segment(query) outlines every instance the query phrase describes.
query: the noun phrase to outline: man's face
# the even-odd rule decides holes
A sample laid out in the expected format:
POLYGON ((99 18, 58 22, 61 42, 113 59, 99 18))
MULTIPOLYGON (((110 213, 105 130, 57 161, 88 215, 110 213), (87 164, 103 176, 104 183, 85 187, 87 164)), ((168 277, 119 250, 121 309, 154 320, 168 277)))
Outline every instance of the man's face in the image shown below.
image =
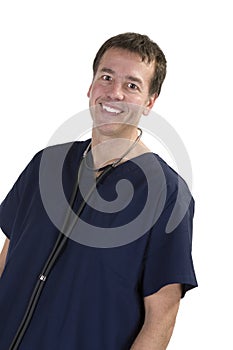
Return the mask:
POLYGON ((154 103, 157 95, 149 96, 150 81, 154 72, 154 62, 148 63, 142 62, 140 57, 136 54, 123 49, 115 48, 111 48, 105 52, 101 60, 97 71, 88 92, 89 104, 94 124, 98 131, 107 135, 114 134, 120 134, 123 129, 127 128, 127 123, 133 125, 137 125, 141 115, 148 114, 154 103))

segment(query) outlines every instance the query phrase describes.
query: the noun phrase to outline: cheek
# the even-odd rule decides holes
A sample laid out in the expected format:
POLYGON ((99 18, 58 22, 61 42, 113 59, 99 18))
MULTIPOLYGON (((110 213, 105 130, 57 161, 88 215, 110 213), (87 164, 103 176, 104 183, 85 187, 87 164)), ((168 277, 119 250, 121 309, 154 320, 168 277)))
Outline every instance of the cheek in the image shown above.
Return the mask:
POLYGON ((95 96, 95 89, 94 91, 93 87, 90 87, 88 91, 87 95, 89 99, 89 104, 92 105, 94 104, 95 96))
POLYGON ((98 97, 99 93, 100 95, 100 90, 98 84, 93 83, 90 87, 88 91, 88 97, 93 99, 94 98, 98 97))
POLYGON ((91 93, 91 86, 90 86, 87 93, 87 97, 89 97, 90 99, 91 93))
POLYGON ((133 95, 135 96, 129 96, 128 101, 129 102, 130 102, 136 105, 141 106, 145 106, 147 102, 142 96, 137 96, 133 95))

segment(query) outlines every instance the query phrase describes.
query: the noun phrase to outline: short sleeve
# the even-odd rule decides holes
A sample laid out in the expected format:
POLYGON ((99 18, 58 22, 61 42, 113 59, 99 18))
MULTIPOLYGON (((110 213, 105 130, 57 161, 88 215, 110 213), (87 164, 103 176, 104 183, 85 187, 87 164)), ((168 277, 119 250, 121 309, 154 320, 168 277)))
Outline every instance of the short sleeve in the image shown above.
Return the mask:
POLYGON ((27 192, 27 197, 29 197, 32 191, 35 184, 35 163, 37 162, 39 153, 37 153, 31 160, 23 171, 20 175, 8 194, 1 204, 0 207, 0 226, 5 235, 10 239, 11 239, 14 223, 17 217, 18 213, 20 209, 23 198, 24 198, 24 208, 26 205, 26 200, 25 195, 27 192))
POLYGON ((145 261, 143 279, 143 295, 146 296, 153 294, 163 287, 169 284, 177 283, 182 285, 182 298, 187 291, 197 286, 197 282, 194 269, 192 255, 192 238, 193 228, 194 206, 194 200, 185 184, 180 197, 176 189, 172 194, 168 194, 166 204, 161 215, 151 230, 145 261), (172 216, 174 223, 171 230, 171 220, 172 216), (176 217, 174 219, 174 212, 176 217))

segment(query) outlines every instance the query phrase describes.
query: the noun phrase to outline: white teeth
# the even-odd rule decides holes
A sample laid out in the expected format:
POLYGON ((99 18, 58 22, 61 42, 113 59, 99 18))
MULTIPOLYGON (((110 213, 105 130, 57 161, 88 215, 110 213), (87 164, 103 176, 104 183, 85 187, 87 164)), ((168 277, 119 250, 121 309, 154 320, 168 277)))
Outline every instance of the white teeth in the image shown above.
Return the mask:
POLYGON ((108 106, 102 105, 103 109, 107 111, 107 112, 119 114, 121 111, 108 106))

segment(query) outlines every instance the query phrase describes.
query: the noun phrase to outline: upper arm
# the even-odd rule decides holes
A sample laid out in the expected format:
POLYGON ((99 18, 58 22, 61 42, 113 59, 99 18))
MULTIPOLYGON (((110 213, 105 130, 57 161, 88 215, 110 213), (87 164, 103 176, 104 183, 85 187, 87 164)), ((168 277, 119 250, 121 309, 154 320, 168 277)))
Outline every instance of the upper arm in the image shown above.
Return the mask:
POLYGON ((7 238, 6 237, 3 248, 0 254, 0 276, 1 276, 4 269, 6 258, 8 251, 10 240, 7 238))
POLYGON ((171 285, 171 289, 176 284, 182 285, 182 298, 187 291, 197 286, 197 284, 192 257, 192 232, 193 218, 194 202, 192 199, 187 210, 181 222, 175 227, 173 231, 168 234, 166 230, 167 223, 173 211, 174 201, 173 201, 169 204, 168 204, 159 218, 151 230, 147 250, 144 261, 143 282, 142 284, 144 297, 151 295, 159 291, 162 292, 164 286, 171 285))
POLYGON ((171 284, 165 286, 155 293, 148 296, 144 298, 145 312, 145 318, 143 326, 140 332, 136 338, 130 350, 152 350, 159 349, 164 350, 166 349, 172 334, 175 323, 176 316, 178 311, 181 294, 181 284, 171 284))
POLYGON ((159 291, 144 298, 145 312, 145 325, 149 325, 155 329, 158 325, 164 325, 167 331, 168 327, 172 333, 172 331, 175 323, 176 317, 179 307, 181 297, 182 293, 182 289, 180 284, 169 284, 159 290, 159 291))

